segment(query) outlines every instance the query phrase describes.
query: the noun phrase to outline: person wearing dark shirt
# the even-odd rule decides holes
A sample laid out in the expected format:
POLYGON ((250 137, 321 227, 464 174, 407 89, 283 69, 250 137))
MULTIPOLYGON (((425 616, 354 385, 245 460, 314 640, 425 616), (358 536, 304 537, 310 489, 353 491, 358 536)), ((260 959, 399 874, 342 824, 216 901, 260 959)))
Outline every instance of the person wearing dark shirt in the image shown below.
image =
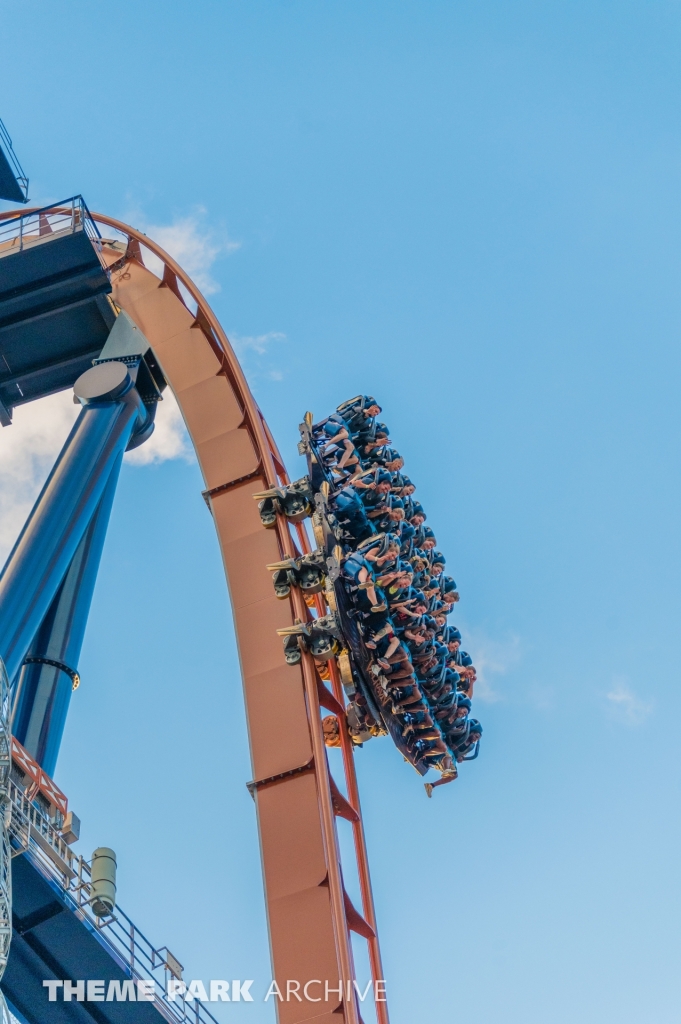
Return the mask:
POLYGON ((333 504, 340 526, 344 528, 354 541, 358 542, 372 535, 373 529, 367 517, 364 505, 355 488, 351 485, 346 485, 338 492, 333 500, 333 504))
POLYGON ((372 396, 357 396, 357 397, 341 404, 337 409, 337 414, 341 416, 347 425, 348 431, 351 437, 365 433, 370 433, 376 416, 381 412, 381 407, 372 396))
POLYGON ((452 746, 452 752, 457 762, 475 759, 478 755, 479 745, 482 732, 482 727, 478 720, 472 718, 469 723, 469 728, 466 736, 459 742, 452 746), (469 752, 474 751, 472 755, 469 752))

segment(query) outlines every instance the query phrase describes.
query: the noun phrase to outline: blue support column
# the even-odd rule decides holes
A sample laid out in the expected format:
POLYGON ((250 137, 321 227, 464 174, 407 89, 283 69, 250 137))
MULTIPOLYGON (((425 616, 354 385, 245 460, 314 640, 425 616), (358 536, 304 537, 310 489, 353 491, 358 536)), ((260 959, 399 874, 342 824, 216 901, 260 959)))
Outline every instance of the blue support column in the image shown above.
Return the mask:
POLYGON ((0 656, 4 661, 10 679, 15 679, 65 577, 83 537, 103 496, 112 472, 133 437, 138 440, 151 432, 154 424, 123 362, 105 362, 81 374, 73 391, 83 409, 0 575, 0 656))
POLYGON ((53 777, 77 672, 79 659, 93 593, 122 460, 122 452, 113 467, 102 498, 84 535, 63 581, 32 644, 15 689, 11 731, 28 752, 49 775, 53 777))

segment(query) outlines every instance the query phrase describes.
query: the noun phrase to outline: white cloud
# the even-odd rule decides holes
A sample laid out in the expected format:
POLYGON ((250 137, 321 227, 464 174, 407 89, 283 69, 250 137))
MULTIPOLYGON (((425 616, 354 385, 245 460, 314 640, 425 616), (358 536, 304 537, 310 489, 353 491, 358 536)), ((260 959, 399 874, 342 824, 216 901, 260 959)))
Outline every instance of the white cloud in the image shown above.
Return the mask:
POLYGON ((273 331, 258 335, 241 335, 234 333, 229 334, 230 342, 236 353, 247 377, 251 381, 263 376, 274 381, 280 381, 284 379, 284 370, 269 360, 270 350, 273 344, 286 342, 287 338, 285 333, 273 331))
POLYGON ((194 458, 193 449, 177 401, 168 387, 163 394, 163 401, 159 403, 156 412, 154 432, 148 440, 125 455, 125 462, 135 465, 146 465, 179 458, 191 462, 194 458))
POLYGON ((634 692, 626 680, 622 679, 615 679, 610 690, 606 695, 612 714, 618 719, 628 724, 635 725, 648 718, 653 709, 652 701, 644 699, 638 694, 634 692))
MULTIPOLYGON (((220 291, 220 287, 211 274, 211 269, 218 257, 229 255, 240 248, 241 243, 233 241, 225 233, 221 233, 205 224, 206 209, 197 208, 194 213, 175 219, 170 225, 157 225, 146 222, 143 217, 137 216, 132 218, 151 239, 156 242, 174 258, 193 280, 202 292, 207 295, 220 291)), ((151 271, 161 276, 162 262, 148 250, 144 254, 144 262, 151 271)))
POLYGON ((465 629, 462 625, 463 648, 469 651, 476 669, 475 698, 491 704, 504 698, 496 687, 498 677, 505 675, 521 658, 521 645, 518 635, 510 634, 503 640, 493 639, 478 630, 465 629))
POLYGON ((265 355, 272 342, 286 340, 285 333, 272 331, 267 333, 255 336, 245 336, 233 334, 230 335, 230 341, 236 352, 239 357, 245 356, 250 352, 254 352, 259 356, 265 355))
MULTIPOLYGON (((73 402, 72 391, 68 390, 16 408, 11 426, 0 429, 0 566, 4 563, 57 457, 80 410, 73 402)), ((157 410, 155 431, 149 440, 126 455, 124 460, 135 465, 144 465, 174 459, 194 459, 192 447, 177 402, 168 388, 157 410)))
POLYGON ((0 428, 0 564, 4 562, 21 529, 78 414, 80 408, 73 405, 72 394, 69 390, 14 409, 12 426, 0 428))

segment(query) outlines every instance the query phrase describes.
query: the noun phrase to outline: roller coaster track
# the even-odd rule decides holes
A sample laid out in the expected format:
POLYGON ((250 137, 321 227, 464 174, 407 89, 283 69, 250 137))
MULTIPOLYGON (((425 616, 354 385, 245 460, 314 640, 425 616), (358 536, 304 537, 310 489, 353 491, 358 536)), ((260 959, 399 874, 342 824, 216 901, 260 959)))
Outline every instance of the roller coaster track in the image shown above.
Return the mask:
MULTIPOLYGON (((263 530, 253 492, 289 483, 284 464, 225 332, 194 282, 161 246, 129 225, 101 214, 92 214, 96 223, 123 236, 125 242, 103 240, 101 254, 110 271, 113 301, 132 318, 148 340, 182 411, 205 481, 204 495, 217 529, 231 601, 241 663, 254 779, 249 785, 257 807, 273 971, 281 992, 287 993, 287 980, 322 983, 309 994, 313 998, 328 984, 332 1001, 286 1000, 277 1004, 280 1024, 313 1021, 317 1024, 362 1024, 353 983, 355 976, 350 932, 355 931, 367 940, 373 981, 383 980, 383 975, 352 745, 346 730, 340 730, 347 799, 343 797, 330 773, 321 725, 320 706, 344 717, 344 695, 335 659, 330 662, 332 693, 319 680, 311 654, 304 653, 300 666, 286 666, 277 629, 309 617, 301 590, 293 588, 286 602, 276 599, 266 565, 311 550, 304 525, 291 526, 279 515, 274 530, 263 530), (361 913, 353 907, 344 886, 335 817, 351 820, 362 903, 361 913), (144 265, 145 250, 162 262, 161 276, 144 265)), ((376 1002, 378 1024, 388 1024, 387 1003, 376 1002)), ((322 595, 315 596, 318 615, 328 612, 322 595)), ((17 216, 13 210, 0 218, 17 216)))

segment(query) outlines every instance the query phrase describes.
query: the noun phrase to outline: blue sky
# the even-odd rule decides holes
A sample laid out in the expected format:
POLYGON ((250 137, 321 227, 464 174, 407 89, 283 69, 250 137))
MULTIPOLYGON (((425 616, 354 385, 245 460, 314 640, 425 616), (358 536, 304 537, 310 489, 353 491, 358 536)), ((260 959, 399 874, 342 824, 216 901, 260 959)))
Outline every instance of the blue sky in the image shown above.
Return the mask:
MULTIPOLYGON (((679 1019, 679 618, 681 611, 679 556, 681 175, 679 3, 329 0, 70 3, 0 1, 6 44, 0 66, 0 111, 31 180, 31 198, 47 202, 82 192, 91 208, 130 220, 173 248, 206 287, 293 472, 297 474, 296 425, 308 407, 320 416, 359 390, 376 394, 462 593, 459 623, 482 677, 476 708, 485 728, 481 757, 432 800, 386 739, 357 753, 393 1024, 436 1019, 504 1024, 676 1024, 679 1019)), ((82 850, 111 844, 120 854, 120 903, 157 945, 167 944, 194 977, 268 978, 269 965, 243 708, 226 589, 199 473, 173 424, 172 411, 156 461, 124 466, 81 664, 83 685, 75 696, 56 777, 84 822, 82 850)), ((0 541, 6 544, 40 480, 69 412, 58 401, 0 433, 0 541)), ((235 1005, 224 1020, 270 1024, 268 1007, 235 1005)))

